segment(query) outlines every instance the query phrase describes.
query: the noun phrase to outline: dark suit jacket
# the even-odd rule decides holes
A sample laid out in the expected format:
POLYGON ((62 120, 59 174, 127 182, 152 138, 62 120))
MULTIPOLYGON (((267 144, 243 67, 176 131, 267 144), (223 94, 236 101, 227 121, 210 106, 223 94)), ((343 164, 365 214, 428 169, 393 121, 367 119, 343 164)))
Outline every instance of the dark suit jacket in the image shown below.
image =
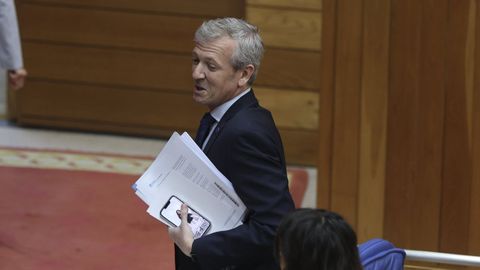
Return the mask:
POLYGON ((249 212, 243 225, 228 231, 214 233, 195 240, 192 247, 193 261, 177 250, 176 255, 176 261, 177 269, 202 269, 206 270, 223 269, 246 269, 251 270, 258 269, 267 270, 279 268, 273 257, 273 245, 277 226, 284 215, 294 209, 294 204, 288 189, 288 182, 283 148, 281 139, 270 112, 260 106, 252 90, 234 103, 221 119, 211 136, 204 150, 206 154, 217 168, 232 182, 235 190, 247 207, 249 212))

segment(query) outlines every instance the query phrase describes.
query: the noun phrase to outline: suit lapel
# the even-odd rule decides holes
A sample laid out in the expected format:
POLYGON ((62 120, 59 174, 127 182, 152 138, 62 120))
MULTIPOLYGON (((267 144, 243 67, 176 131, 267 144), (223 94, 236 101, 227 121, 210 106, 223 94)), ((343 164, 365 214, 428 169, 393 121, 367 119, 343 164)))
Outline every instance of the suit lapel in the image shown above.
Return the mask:
POLYGON ((219 135, 222 131, 227 122, 232 118, 240 111, 245 108, 254 106, 258 106, 258 102, 254 94, 252 89, 251 91, 243 96, 232 105, 223 116, 213 132, 206 145, 203 151, 206 155, 209 152, 210 148, 213 144, 219 135))

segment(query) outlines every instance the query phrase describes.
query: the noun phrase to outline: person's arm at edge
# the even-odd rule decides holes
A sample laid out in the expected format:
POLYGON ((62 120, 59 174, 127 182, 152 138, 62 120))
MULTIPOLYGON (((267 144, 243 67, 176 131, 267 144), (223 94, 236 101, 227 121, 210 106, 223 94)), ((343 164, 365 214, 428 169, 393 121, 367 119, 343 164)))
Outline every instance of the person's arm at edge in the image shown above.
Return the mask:
POLYGON ((27 72, 23 65, 23 59, 21 49, 20 37, 16 13, 15 4, 13 0, 0 0, 0 51, 0 67, 7 70, 8 81, 11 88, 17 90, 23 87, 24 85, 27 72))

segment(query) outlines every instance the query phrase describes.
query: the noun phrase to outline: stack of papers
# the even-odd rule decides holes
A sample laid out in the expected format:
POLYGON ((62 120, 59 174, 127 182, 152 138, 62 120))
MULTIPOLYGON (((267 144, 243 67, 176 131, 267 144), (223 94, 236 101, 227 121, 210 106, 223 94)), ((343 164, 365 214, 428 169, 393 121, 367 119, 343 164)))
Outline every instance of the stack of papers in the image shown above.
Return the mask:
POLYGON ((175 132, 150 166, 132 186, 136 194, 149 206, 147 211, 150 215, 169 226, 177 226, 181 222, 175 210, 179 210, 182 202, 186 203, 189 207, 189 222, 194 234, 194 238, 214 232, 232 229, 241 224, 246 214, 246 207, 234 190, 231 183, 214 165, 186 132, 181 135, 175 132))

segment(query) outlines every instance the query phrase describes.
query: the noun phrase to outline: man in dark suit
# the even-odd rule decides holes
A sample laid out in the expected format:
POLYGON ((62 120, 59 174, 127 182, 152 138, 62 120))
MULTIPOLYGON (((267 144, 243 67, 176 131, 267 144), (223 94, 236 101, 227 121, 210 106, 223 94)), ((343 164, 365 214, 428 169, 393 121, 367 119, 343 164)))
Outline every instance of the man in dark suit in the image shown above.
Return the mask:
POLYGON ((205 21, 195 34, 195 47, 192 53, 192 76, 194 81, 193 98, 196 102, 207 106, 210 112, 203 117, 201 126, 210 125, 204 133, 202 126, 198 131, 196 141, 216 167, 231 181, 236 192, 248 208, 248 214, 243 224, 231 230, 213 233, 194 240, 190 228, 187 223, 187 208, 184 204, 181 209, 182 223, 179 227, 169 229, 169 234, 176 245, 175 260, 177 270, 204 269, 235 269, 262 270, 279 269, 278 263, 274 261, 273 252, 274 239, 277 227, 284 215, 295 208, 288 189, 285 160, 281 139, 270 112, 260 106, 251 87, 255 79, 263 53, 263 45, 256 27, 242 20, 233 18, 205 21))

